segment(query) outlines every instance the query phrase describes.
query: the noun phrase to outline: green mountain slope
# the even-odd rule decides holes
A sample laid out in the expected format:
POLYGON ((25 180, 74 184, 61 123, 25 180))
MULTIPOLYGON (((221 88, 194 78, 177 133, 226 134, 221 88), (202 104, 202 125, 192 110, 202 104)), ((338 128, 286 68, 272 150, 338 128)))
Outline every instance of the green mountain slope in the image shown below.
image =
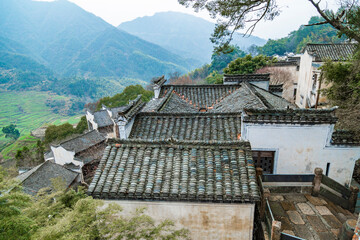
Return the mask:
POLYGON ((192 69, 195 62, 178 56, 154 44, 147 42, 118 29, 92 14, 85 11, 76 5, 65 0, 49 2, 25 0, 0 0, 0 36, 17 42, 29 50, 30 57, 62 76, 110 77, 120 79, 124 77, 146 80, 156 75, 166 74, 170 71, 185 72, 192 69), (144 71, 142 64, 147 66, 144 71), (149 59, 154 59, 150 64, 149 59), (136 52, 142 54, 134 54, 136 52))
MULTIPOLYGON (((192 15, 176 12, 164 12, 160 13, 156 13, 155 15, 138 18, 132 21, 126 22, 119 25, 118 28, 126 31, 145 40, 159 45, 184 57, 197 59, 204 63, 210 63, 213 47, 213 46, 209 39, 210 38, 215 26, 214 24, 201 18, 192 15)), ((241 34, 237 33, 234 37, 232 44, 237 45, 242 49, 246 49, 252 45, 261 45, 265 44, 266 40, 253 36, 244 39, 241 34)))

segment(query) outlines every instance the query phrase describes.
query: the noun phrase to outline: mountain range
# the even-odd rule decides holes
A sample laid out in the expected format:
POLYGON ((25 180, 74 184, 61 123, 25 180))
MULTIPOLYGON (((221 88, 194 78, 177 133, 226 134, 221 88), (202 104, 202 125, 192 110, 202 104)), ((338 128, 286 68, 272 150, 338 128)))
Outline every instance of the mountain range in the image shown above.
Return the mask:
MULTIPOLYGON (((213 45, 210 40, 211 35, 215 29, 215 24, 204 19, 187 14, 176 12, 161 12, 151 16, 141 17, 131 21, 120 24, 117 28, 124 30, 129 33, 139 37, 145 40, 159 45, 185 58, 193 58, 205 63, 210 63, 213 49, 213 45)), ((266 42, 266 40, 255 36, 244 37, 242 33, 235 32, 232 44, 238 46, 243 50, 245 50, 252 45, 263 46, 266 42)))
MULTIPOLYGON (((22 58, 29 62, 35 62, 59 76, 71 77, 78 76, 89 78, 94 77, 109 77, 118 79, 129 78, 149 80, 153 77, 176 71, 185 73, 200 64, 194 60, 183 58, 155 44, 148 42, 119 29, 72 3, 65 0, 49 2, 25 0, 0 0, 0 49, 1 53, 17 55, 17 59, 22 58)), ((1 58, 0 63, 5 61, 1 58)))

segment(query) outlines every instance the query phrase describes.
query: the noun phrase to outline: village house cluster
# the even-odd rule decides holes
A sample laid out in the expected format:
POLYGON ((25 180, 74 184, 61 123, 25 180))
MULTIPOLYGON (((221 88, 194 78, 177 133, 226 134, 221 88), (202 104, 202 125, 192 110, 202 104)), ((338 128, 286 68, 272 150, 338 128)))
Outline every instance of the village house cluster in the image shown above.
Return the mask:
MULTIPOLYGON (((120 204, 129 211, 140 206, 147 206, 149 214, 157 220, 170 219, 175 220, 177 226, 188 228, 192 239, 252 239, 260 228, 258 211, 264 208, 264 188, 258 181, 259 173, 255 170, 262 168, 262 175, 312 175, 316 168, 321 168, 325 176, 346 187, 350 187, 356 160, 360 159, 360 143, 354 140, 348 132, 334 130, 337 119, 335 115, 336 108, 310 109, 327 101, 321 95, 319 89, 327 86, 319 78, 319 68, 326 59, 337 61, 344 60, 355 48, 350 44, 308 44, 300 57, 293 57, 275 64, 273 68, 284 68, 292 74, 293 82, 287 85, 289 89, 283 89, 283 85, 270 85, 271 74, 225 75, 223 85, 169 85, 163 76, 153 81, 154 98, 145 104, 139 96, 126 106, 114 108, 103 107, 100 111, 86 113, 89 131, 83 135, 51 147, 52 153, 47 159, 80 173, 82 168, 93 177, 88 188, 88 195, 120 204)), ((80 176, 68 175, 69 185, 80 176)))

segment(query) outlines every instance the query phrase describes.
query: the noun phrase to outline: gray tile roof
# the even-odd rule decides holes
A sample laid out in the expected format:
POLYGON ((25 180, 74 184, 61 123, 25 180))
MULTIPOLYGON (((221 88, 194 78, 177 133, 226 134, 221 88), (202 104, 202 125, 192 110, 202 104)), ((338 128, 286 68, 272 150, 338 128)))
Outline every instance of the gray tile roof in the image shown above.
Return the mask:
POLYGON ((79 173, 74 172, 65 168, 65 167, 61 166, 50 161, 46 161, 27 172, 22 174, 17 177, 23 187, 24 192, 28 194, 35 195, 40 189, 49 187, 52 188, 51 179, 61 177, 65 182, 66 187, 69 187, 74 181, 78 177, 79 173))
POLYGON ((286 110, 274 109, 245 109, 244 111, 243 122, 260 123, 276 123, 299 124, 332 124, 336 123, 337 119, 335 116, 334 109, 319 110, 311 109, 290 109, 286 110))
POLYGON ((150 141, 118 141, 105 149, 103 157, 98 167, 94 178, 88 189, 88 194, 98 198, 113 199, 183 201, 227 202, 232 203, 253 202, 259 200, 259 192, 256 180, 254 164, 251 155, 250 143, 246 142, 219 142, 215 143, 195 141, 164 141, 160 142, 150 141))
POLYGON ((83 151, 93 146, 105 141, 106 139, 103 134, 102 134, 95 130, 90 131, 84 134, 71 139, 63 142, 59 145, 69 151, 75 151, 75 153, 78 153, 83 151))
POLYGON ((161 140, 173 138, 173 139, 186 140, 203 140, 207 141, 212 140, 228 141, 233 140, 237 140, 241 130, 241 113, 235 113, 229 114, 223 113, 219 114, 215 113, 142 113, 137 116, 130 135, 130 138, 134 139, 161 140))
POLYGON ((323 62, 327 60, 337 61, 341 61, 348 60, 352 55, 356 49, 356 45, 355 44, 347 43, 343 43, 341 44, 307 44, 304 49, 303 52, 308 51, 311 55, 315 56, 315 61, 318 62, 323 62))
POLYGON ((194 113, 198 112, 202 109, 206 109, 207 112, 239 112, 246 108, 295 108, 297 107, 284 99, 278 96, 247 82, 240 83, 242 84, 228 85, 164 85, 161 90, 160 99, 156 99, 143 108, 143 112, 181 112, 194 113))
POLYGON ((283 109, 290 108, 294 109, 298 107, 285 99, 275 94, 265 90, 261 88, 254 85, 252 85, 250 86, 252 90, 263 102, 267 107, 269 109, 283 109))
POLYGON ((240 87, 240 85, 165 85, 161 88, 160 97, 164 97, 167 92, 171 89, 173 89, 173 93, 177 94, 178 96, 189 104, 197 108, 206 108, 214 106, 217 103, 240 87))
POLYGON ((194 113, 199 112, 199 109, 180 98, 177 94, 173 93, 171 93, 165 100, 162 105, 161 104, 157 110, 157 111, 162 112, 168 113, 171 112, 179 112, 179 109, 181 112, 188 113, 194 113))
POLYGON ((265 109, 269 107, 264 103, 264 102, 258 95, 254 89, 251 85, 247 83, 243 83, 242 85, 241 83, 241 88, 238 89, 233 93, 225 98, 220 102, 213 107, 212 112, 240 112, 245 108, 256 108, 265 109))
POLYGON ((270 73, 265 73, 267 74, 225 74, 224 77, 224 83, 230 83, 232 82, 237 83, 253 81, 270 81, 270 73))
POLYGON ((114 123, 111 119, 107 111, 108 110, 102 110, 100 111, 94 112, 94 120, 98 125, 98 127, 103 127, 112 126, 114 123))
POLYGON ((331 144, 336 145, 352 145, 359 146, 360 144, 360 140, 355 138, 355 134, 353 132, 344 130, 335 130, 332 135, 331 144))

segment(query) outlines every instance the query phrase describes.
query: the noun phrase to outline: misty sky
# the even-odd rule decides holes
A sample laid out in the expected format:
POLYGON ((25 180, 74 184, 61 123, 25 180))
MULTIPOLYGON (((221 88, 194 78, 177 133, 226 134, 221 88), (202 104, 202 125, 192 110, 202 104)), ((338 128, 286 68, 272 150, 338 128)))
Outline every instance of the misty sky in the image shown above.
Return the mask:
MULTIPOLYGON (((132 20, 138 17, 146 16, 150 16, 157 12, 170 11, 177 11, 192 14, 214 22, 214 20, 210 18, 207 12, 196 13, 190 8, 188 9, 178 4, 177 0, 70 0, 86 10, 93 13, 113 25, 116 26, 123 22, 132 20)), ((297 29, 302 24, 307 23, 311 16, 318 15, 314 7, 306 0, 277 0, 282 9, 282 14, 273 21, 263 22, 258 25, 253 34, 266 39, 270 38, 274 39, 284 37, 290 32, 297 29)), ((330 3, 330 7, 334 8, 336 0, 332 0, 330 1, 322 1, 330 3)))

